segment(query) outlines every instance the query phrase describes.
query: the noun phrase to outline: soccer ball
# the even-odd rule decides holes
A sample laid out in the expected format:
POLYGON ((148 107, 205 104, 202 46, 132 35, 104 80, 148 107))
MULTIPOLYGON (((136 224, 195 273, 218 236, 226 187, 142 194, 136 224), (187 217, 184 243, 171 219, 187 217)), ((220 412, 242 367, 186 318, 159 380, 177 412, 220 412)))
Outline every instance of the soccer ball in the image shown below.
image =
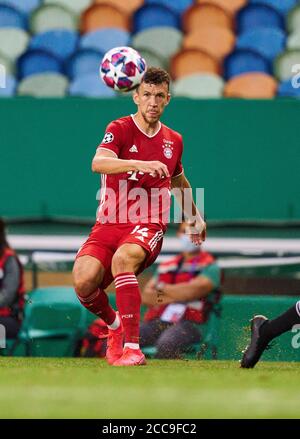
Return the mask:
POLYGON ((104 56, 100 68, 100 74, 102 79, 107 86, 115 90, 124 92, 132 90, 140 84, 145 73, 147 66, 145 61, 137 51, 130 47, 116 47, 107 52, 104 56))

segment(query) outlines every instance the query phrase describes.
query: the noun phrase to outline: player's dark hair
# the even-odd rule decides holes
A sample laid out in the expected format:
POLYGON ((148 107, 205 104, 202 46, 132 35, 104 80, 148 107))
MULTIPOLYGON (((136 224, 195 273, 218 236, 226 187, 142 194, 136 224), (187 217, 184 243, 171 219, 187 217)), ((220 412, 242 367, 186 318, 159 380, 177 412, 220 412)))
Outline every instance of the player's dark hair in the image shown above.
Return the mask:
POLYGON ((170 81, 170 77, 168 73, 168 72, 161 68, 157 67, 149 67, 146 71, 146 73, 144 74, 142 82, 149 84, 152 84, 159 85, 163 83, 167 83, 169 90, 170 81))
POLYGON ((8 247, 8 244, 6 238, 5 229, 5 225, 4 221, 0 218, 0 258, 2 255, 5 247, 8 247))

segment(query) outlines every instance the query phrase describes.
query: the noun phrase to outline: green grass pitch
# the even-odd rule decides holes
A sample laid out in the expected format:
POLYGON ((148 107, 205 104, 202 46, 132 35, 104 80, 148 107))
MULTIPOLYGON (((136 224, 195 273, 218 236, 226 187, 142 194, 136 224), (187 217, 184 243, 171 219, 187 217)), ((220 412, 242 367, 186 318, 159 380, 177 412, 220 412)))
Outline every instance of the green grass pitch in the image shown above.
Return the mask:
POLYGON ((237 362, 223 361, 168 361, 156 360, 148 361, 148 365, 141 367, 119 368, 108 366, 104 360, 91 359, 17 358, 0 357, 0 418, 99 418, 106 419, 121 418, 125 419, 136 418, 173 418, 300 418, 299 396, 300 392, 300 370, 299 363, 284 363, 262 362, 253 370, 241 370, 237 362))

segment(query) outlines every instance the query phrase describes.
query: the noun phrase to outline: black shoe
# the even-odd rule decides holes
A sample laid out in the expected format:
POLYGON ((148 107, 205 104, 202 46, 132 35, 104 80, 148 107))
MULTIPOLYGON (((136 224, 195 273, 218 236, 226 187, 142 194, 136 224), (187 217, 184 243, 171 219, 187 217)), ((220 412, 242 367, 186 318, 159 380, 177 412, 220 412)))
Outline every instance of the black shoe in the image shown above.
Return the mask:
POLYGON ((261 336, 260 329, 268 320, 265 316, 259 315, 253 317, 251 321, 251 339, 250 343, 243 352, 243 356, 240 362, 242 368, 253 368, 259 360, 261 356, 264 351, 268 346, 268 341, 261 336))

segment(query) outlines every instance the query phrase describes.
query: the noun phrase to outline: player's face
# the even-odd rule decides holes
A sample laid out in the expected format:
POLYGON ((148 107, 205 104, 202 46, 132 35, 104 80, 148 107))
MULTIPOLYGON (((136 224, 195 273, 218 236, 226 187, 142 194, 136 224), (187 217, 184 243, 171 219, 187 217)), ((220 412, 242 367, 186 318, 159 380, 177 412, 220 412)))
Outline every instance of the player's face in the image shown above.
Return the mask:
POLYGON ((136 91, 133 97, 135 102, 138 107, 138 110, 142 115, 145 121, 150 124, 155 124, 160 118, 164 110, 165 106, 169 104, 170 98, 170 94, 168 88, 168 83, 163 83, 158 85, 152 84, 142 83, 136 91))

